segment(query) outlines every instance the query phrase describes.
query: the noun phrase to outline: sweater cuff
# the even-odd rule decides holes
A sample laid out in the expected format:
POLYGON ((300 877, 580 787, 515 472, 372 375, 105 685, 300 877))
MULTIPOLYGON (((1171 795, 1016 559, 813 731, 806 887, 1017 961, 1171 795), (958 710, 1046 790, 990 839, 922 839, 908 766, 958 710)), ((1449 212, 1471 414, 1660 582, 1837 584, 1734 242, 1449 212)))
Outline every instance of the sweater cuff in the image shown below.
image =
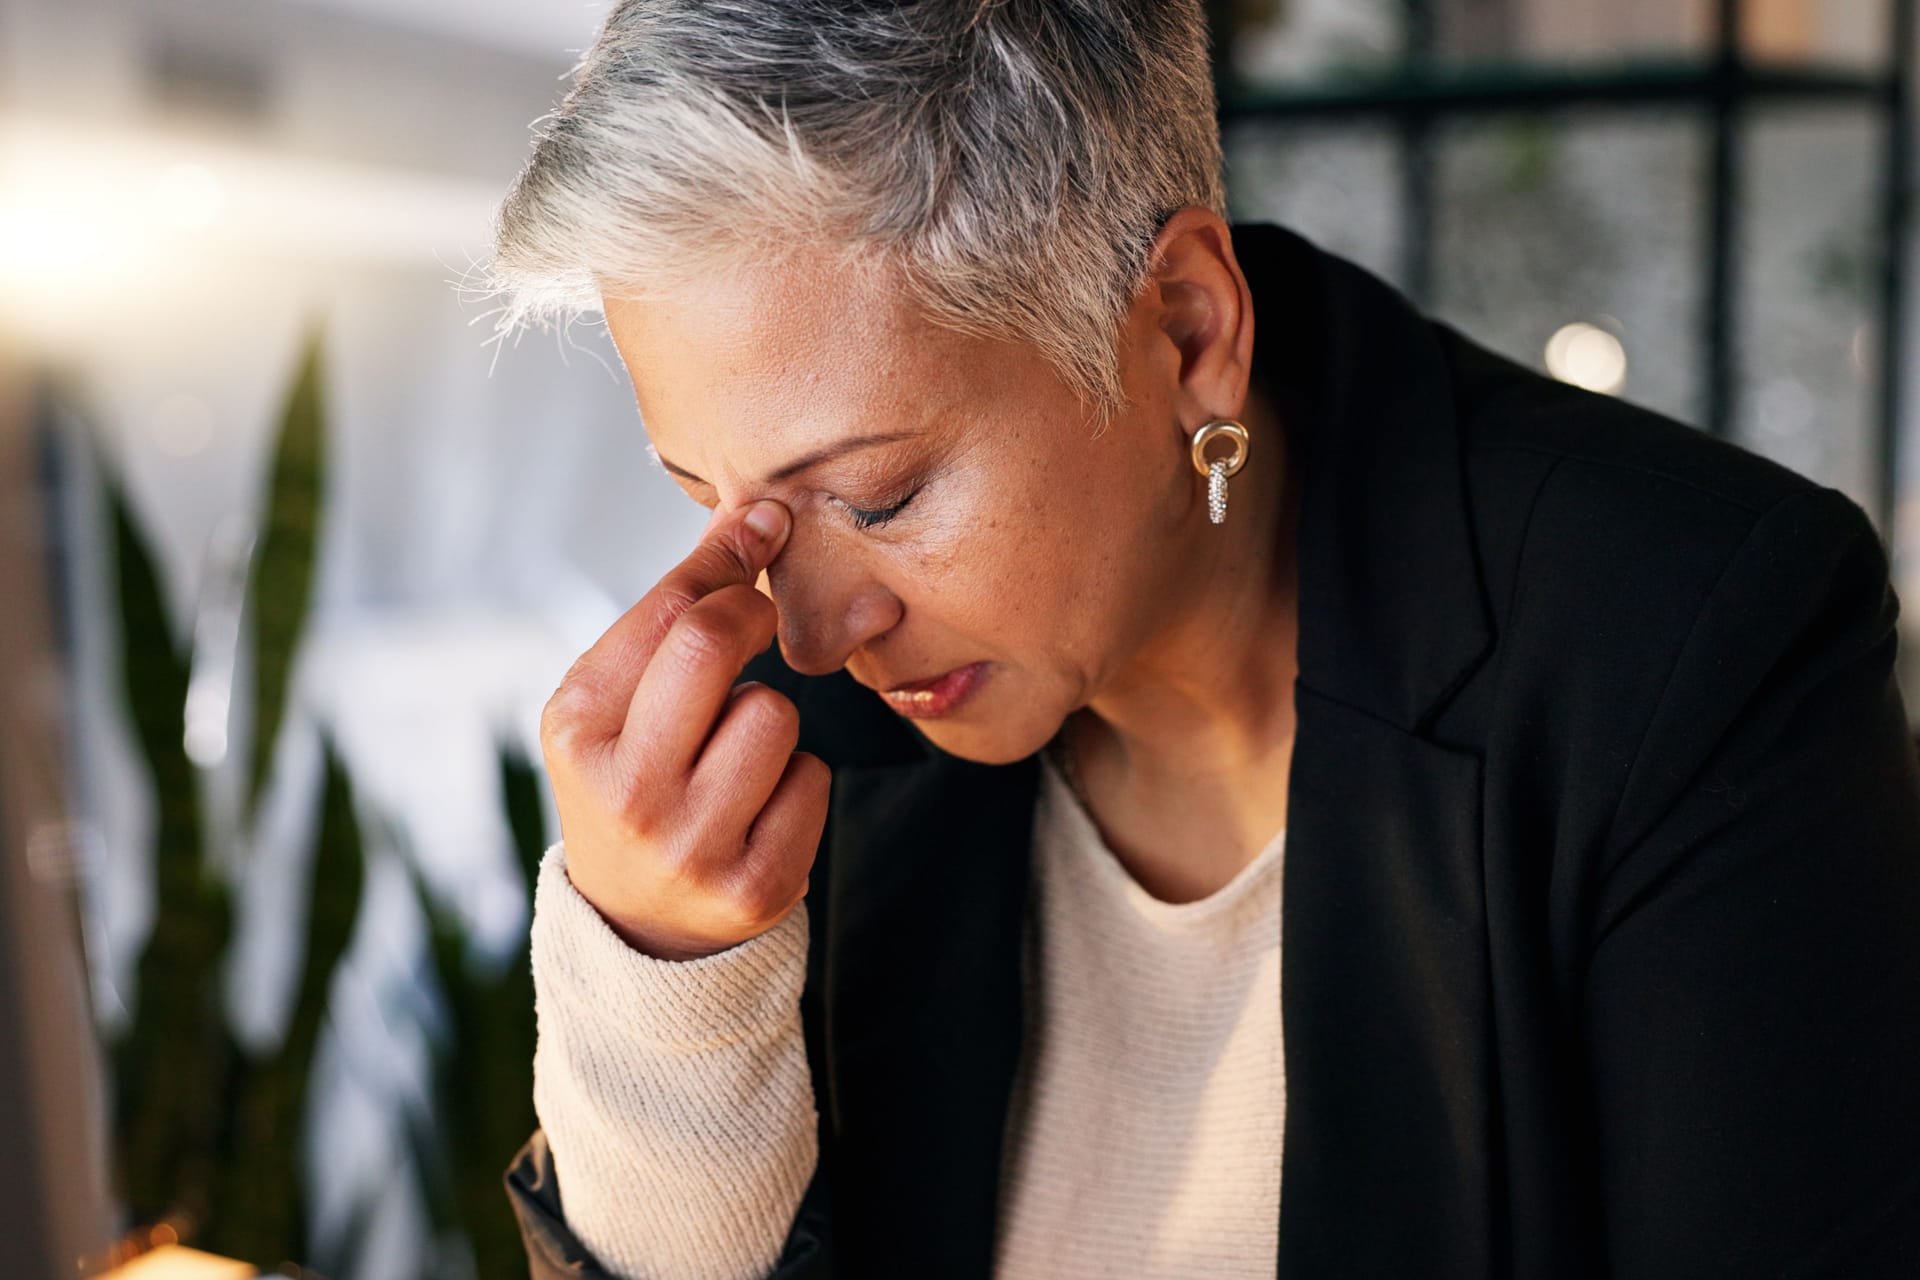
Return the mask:
POLYGON ((677 961, 648 956, 627 944, 575 887, 566 873, 564 842, 555 842, 544 855, 536 884, 531 940, 533 970, 542 995, 559 999, 602 1020, 612 1014, 623 1035, 640 1042, 683 1049, 707 1048, 776 1032, 792 1017, 804 985, 808 939, 807 911, 804 901, 770 931, 707 957, 677 961))

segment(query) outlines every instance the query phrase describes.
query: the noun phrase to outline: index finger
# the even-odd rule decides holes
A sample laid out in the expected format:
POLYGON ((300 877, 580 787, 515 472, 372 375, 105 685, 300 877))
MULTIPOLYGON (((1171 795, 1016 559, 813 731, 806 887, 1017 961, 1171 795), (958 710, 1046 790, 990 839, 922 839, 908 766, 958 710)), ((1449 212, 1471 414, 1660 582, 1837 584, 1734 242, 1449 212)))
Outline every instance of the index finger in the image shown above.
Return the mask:
POLYGON ((752 585, 782 549, 791 527, 791 517, 784 505, 772 500, 760 500, 743 507, 716 513, 695 548, 645 595, 615 621, 575 663, 562 686, 577 686, 585 694, 580 712, 591 719, 593 728, 617 737, 624 722, 627 707, 640 678, 673 623, 695 602, 721 588, 738 583, 752 585))
MULTIPOLYGON (((754 583, 755 590, 772 600, 772 592, 767 568, 762 566, 754 583)), ((715 508, 700 537, 703 539, 728 513, 720 508, 715 508)))

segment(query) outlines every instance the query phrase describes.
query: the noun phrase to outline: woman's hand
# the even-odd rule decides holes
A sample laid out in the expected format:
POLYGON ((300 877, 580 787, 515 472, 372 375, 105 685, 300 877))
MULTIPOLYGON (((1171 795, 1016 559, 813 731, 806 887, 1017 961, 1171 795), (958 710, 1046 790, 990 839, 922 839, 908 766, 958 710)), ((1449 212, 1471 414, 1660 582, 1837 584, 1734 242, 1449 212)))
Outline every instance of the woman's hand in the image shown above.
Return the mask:
POLYGON ((695 550, 609 628, 572 667, 544 709, 540 737, 560 816, 568 875, 575 887, 631 946, 653 957, 684 961, 718 952, 772 929, 802 900, 825 819, 831 773, 819 758, 796 750, 799 722, 793 702, 764 684, 733 685, 745 663, 771 643, 778 622, 774 603, 752 585, 785 544, 792 517, 775 501, 716 514, 695 550))

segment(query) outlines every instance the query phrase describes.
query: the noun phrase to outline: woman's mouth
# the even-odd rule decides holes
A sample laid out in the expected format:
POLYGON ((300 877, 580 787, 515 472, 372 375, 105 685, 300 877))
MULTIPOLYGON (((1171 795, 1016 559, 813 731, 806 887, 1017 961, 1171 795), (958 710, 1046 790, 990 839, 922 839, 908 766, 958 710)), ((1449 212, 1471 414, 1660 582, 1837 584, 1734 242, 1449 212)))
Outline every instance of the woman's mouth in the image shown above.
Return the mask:
POLYGON ((883 692, 882 696, 893 709, 909 718, 934 718, 951 713, 967 699, 983 680, 987 663, 977 662, 950 671, 935 678, 903 685, 883 692))

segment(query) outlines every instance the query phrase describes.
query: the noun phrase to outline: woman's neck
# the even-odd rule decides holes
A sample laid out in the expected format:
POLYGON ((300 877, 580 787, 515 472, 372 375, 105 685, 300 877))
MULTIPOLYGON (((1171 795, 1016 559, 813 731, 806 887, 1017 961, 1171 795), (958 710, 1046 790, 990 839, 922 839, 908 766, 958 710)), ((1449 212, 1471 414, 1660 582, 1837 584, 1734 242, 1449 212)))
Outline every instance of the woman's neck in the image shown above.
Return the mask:
POLYGON ((1292 751, 1298 619, 1296 538, 1302 485, 1277 414, 1257 390, 1250 392, 1243 420, 1252 438, 1247 467, 1232 481, 1226 523, 1197 528, 1191 555, 1191 585, 1160 632, 1062 732, 1087 802, 1109 845, 1147 890, 1175 902, 1200 897, 1227 882, 1285 824, 1287 775, 1292 751))

